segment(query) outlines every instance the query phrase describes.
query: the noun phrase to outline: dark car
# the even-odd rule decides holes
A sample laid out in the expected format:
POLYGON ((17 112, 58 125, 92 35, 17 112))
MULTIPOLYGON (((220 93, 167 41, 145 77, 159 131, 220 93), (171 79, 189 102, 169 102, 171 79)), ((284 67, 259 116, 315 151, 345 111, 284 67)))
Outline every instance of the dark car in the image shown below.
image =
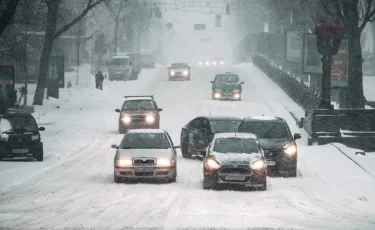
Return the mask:
POLYGON ((283 118, 275 117, 257 116, 259 117, 248 117, 243 120, 238 128, 238 132, 247 133, 252 133, 256 135, 264 152, 268 167, 268 170, 282 172, 286 172, 289 177, 296 177, 298 152, 296 140, 301 138, 301 134, 296 133, 292 135, 287 123, 283 118))
POLYGON ((211 143, 215 133, 232 132, 236 132, 238 127, 241 122, 241 119, 236 117, 209 116, 202 116, 194 119, 187 124, 182 128, 180 139, 181 147, 181 151, 184 158, 189 158, 193 155, 205 155, 207 146, 211 143))
POLYGON ((218 184, 238 185, 266 190, 267 188, 267 165, 263 153, 256 136, 254 134, 240 133, 222 133, 218 134, 215 134, 214 138, 207 150, 207 153, 203 165, 203 189, 214 189, 218 184))
POLYGON ((168 73, 169 80, 190 80, 191 76, 191 67, 186 63, 173 63, 169 69, 168 67, 169 72, 168 73))
POLYGON ((43 161, 43 144, 41 141, 40 132, 45 130, 44 126, 39 128, 34 118, 31 114, 23 113, 9 113, 4 115, 0 116, 0 160, 6 158, 34 158, 38 161, 43 161))
POLYGON ((211 81, 212 85, 212 99, 217 100, 223 99, 236 100, 241 100, 242 86, 240 85, 244 84, 244 82, 240 82, 238 75, 228 72, 224 74, 217 74, 215 77, 214 81, 211 81))
POLYGON ((118 129, 120 133, 124 133, 130 129, 151 128, 158 129, 160 121, 160 114, 158 113, 163 110, 159 108, 154 100, 153 96, 125 96, 125 101, 123 104, 121 109, 115 109, 116 112, 120 113, 119 120, 119 125, 118 129))

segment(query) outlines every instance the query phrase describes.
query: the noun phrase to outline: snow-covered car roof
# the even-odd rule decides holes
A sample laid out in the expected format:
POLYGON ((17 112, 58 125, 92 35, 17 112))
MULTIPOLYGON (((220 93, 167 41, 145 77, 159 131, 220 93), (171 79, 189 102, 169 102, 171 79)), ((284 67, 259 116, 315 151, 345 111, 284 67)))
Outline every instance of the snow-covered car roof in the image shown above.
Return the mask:
POLYGON ((141 100, 152 100, 153 102, 153 96, 125 96, 125 101, 141 100))
POLYGON ((249 133, 240 133, 230 132, 228 133, 218 133, 214 135, 214 138, 235 138, 233 137, 240 138, 249 138, 257 140, 257 138, 255 134, 249 133))
POLYGON ((132 129, 126 132, 129 133, 152 133, 150 134, 155 133, 165 133, 165 130, 161 129, 132 129))
POLYGON ((204 116, 204 118, 207 118, 209 120, 242 120, 241 118, 232 116, 204 116))
POLYGON ((269 116, 250 116, 252 117, 247 117, 243 120, 254 120, 269 121, 283 121, 283 119, 279 117, 269 116))
POLYGON ((125 55, 123 56, 114 56, 110 58, 115 59, 121 59, 125 58, 129 59, 130 57, 125 55))

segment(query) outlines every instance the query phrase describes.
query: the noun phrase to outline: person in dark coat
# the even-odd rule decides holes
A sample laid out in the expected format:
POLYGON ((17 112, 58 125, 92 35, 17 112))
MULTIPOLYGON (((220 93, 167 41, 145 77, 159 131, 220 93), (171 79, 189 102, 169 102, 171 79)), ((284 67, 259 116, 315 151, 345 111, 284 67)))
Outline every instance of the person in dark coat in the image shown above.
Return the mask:
POLYGON ((102 71, 98 71, 98 72, 95 76, 96 88, 101 90, 103 89, 103 85, 104 77, 102 73, 100 72, 102 71))

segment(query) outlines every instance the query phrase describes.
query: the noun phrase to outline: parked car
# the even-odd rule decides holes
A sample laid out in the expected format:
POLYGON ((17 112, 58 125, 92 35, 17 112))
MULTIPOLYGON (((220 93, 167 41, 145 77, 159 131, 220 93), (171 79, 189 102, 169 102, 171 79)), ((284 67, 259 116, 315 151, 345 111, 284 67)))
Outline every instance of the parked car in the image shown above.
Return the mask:
POLYGON ((123 104, 121 109, 115 109, 116 112, 120 113, 119 120, 119 124, 118 129, 120 133, 124 133, 130 129, 147 128, 151 128, 158 129, 160 125, 160 113, 162 109, 158 107, 153 97, 154 96, 125 96, 125 101, 123 104))
POLYGON ((206 156, 203 163, 203 189, 212 189, 221 184, 238 185, 255 188, 262 190, 267 190, 267 167, 263 152, 255 135, 254 134, 240 133, 220 133, 215 135, 213 141, 208 147, 206 156))
POLYGON ((177 174, 177 164, 176 149, 180 146, 174 146, 173 142, 170 136, 166 131, 159 129, 139 129, 128 131, 124 136, 119 146, 115 145, 111 147, 117 149, 114 159, 114 180, 116 183, 128 181, 132 179, 143 179, 148 178, 159 179, 163 179, 169 182, 176 182, 177 174))
POLYGON ((289 127, 285 119, 278 117, 256 116, 244 118, 240 125, 239 124, 238 132, 255 134, 259 140, 261 148, 263 149, 267 164, 269 170, 288 173, 286 174, 291 177, 296 177, 297 173, 297 168, 298 150, 296 140, 301 138, 301 134, 297 133, 292 135, 289 127))
POLYGON ((182 128, 181 133, 180 139, 182 156, 185 158, 189 158, 195 155, 205 155, 207 146, 211 143, 215 133, 230 132, 236 132, 238 127, 241 122, 241 119, 236 117, 214 116, 202 116, 194 119, 187 124, 182 128))
POLYGON ((212 99, 217 100, 227 99, 228 100, 241 100, 242 86, 240 85, 244 84, 244 82, 240 82, 239 76, 235 74, 228 72, 224 74, 217 74, 215 77, 214 81, 211 81, 212 85, 212 99))
POLYGON ((44 131, 46 129, 43 127, 38 127, 37 123, 32 115, 28 113, 9 113, 0 116, 0 160, 6 158, 27 158, 32 159, 34 158, 38 161, 43 161, 44 156, 43 149, 43 144, 41 138, 40 131, 44 131))

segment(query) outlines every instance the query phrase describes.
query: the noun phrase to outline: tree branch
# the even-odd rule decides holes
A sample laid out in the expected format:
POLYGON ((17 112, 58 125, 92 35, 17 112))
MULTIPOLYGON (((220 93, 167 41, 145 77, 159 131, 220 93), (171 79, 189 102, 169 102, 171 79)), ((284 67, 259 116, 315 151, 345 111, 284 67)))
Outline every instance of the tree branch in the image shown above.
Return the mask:
POLYGON ((364 16, 363 21, 360 26, 359 29, 362 32, 363 31, 366 25, 372 18, 375 14, 375 7, 371 11, 371 7, 373 4, 372 5, 373 1, 374 0, 368 0, 367 5, 368 3, 367 8, 365 14, 365 18, 364 16))
POLYGON ((6 8, 3 12, 0 18, 0 34, 5 30, 10 23, 16 11, 17 6, 20 0, 9 0, 6 6, 6 8))
POLYGON ((339 16, 343 16, 342 15, 336 14, 328 8, 328 7, 325 2, 327 1, 325 0, 320 0, 321 4, 326 12, 330 15, 333 16, 337 16, 335 17, 339 16))
POLYGON ((89 1, 86 7, 81 13, 81 14, 74 19, 69 23, 64 26, 58 31, 54 34, 53 39, 53 40, 57 38, 61 35, 68 30, 77 23, 84 17, 85 17, 88 12, 95 7, 101 3, 105 1, 106 0, 97 0, 93 3, 94 0, 89 0, 89 1))

